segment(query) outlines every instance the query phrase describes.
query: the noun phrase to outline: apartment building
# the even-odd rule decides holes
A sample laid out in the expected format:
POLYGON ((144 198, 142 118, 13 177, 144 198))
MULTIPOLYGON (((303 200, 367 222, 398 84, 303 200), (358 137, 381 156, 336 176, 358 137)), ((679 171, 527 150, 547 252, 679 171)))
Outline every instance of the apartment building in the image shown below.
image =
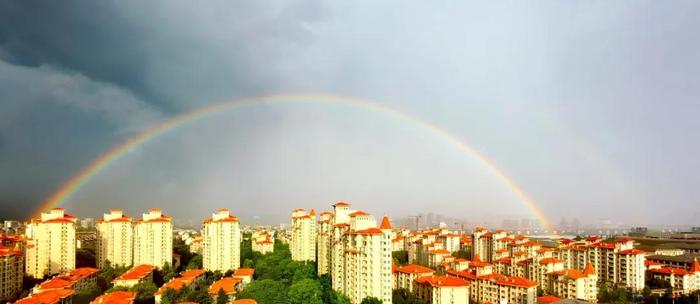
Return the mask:
POLYGON ((417 278, 413 283, 416 296, 424 301, 428 304, 469 304, 469 284, 467 280, 452 276, 434 276, 430 275, 417 278))
POLYGON ((331 212, 321 212, 319 215, 317 239, 317 271, 319 275, 329 274, 331 270, 331 242, 333 230, 333 220, 334 214, 331 212))
POLYGON ((96 263, 99 268, 106 266, 106 260, 110 262, 112 266, 131 266, 133 262, 134 240, 133 238, 134 230, 132 219, 124 214, 122 210, 111 210, 110 213, 105 213, 102 220, 96 221, 96 229, 97 233, 96 238, 97 243, 96 250, 96 263))
POLYGON ((38 219, 33 219, 27 226, 26 231, 26 235, 28 239, 26 247, 25 259, 26 274, 35 278, 42 278, 47 275, 51 275, 69 271, 75 269, 75 257, 76 243, 75 232, 77 219, 73 216, 65 213, 64 209, 60 208, 54 208, 48 212, 42 213, 38 219))
POLYGON ((274 241, 270 235, 268 231, 260 229, 253 232, 251 238, 251 242, 252 250, 259 253, 264 254, 270 253, 274 251, 274 241))
POLYGON ((22 287, 24 272, 24 258, 19 248, 20 247, 11 248, 5 247, 0 245, 0 301, 8 301, 15 298, 22 291, 22 287))
POLYGON ((316 227, 316 217, 314 209, 307 213, 304 209, 296 209, 292 211, 291 224, 291 233, 290 248, 292 260, 297 261, 316 261, 316 238, 317 234, 316 227))
POLYGON ((133 264, 138 265, 145 264, 154 266, 159 268, 165 265, 166 263, 172 265, 173 257, 173 225, 170 217, 162 214, 161 210, 154 208, 143 214, 141 219, 134 221, 134 241, 133 264))
POLYGON ((214 271, 220 271, 223 273, 229 270, 237 270, 240 266, 240 252, 241 238, 240 225, 237 217, 231 215, 228 209, 221 209, 212 215, 212 218, 205 220, 203 224, 203 266, 205 270, 214 271))

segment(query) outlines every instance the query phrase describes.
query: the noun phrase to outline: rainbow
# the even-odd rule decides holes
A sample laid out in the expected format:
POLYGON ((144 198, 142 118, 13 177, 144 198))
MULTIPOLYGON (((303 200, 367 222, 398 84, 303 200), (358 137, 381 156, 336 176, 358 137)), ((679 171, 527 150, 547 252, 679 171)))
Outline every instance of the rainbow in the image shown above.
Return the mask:
POLYGON ((301 103, 323 103, 340 104, 351 107, 369 110, 400 119, 430 130, 435 134, 453 144, 461 150, 479 161, 488 168, 490 172, 500 179, 505 185, 542 224, 547 229, 551 229, 552 225, 545 215, 537 206, 535 202, 517 183, 493 162, 474 148, 461 140, 449 131, 411 115, 381 105, 376 102, 355 98, 313 94, 283 94, 281 95, 269 95, 253 97, 206 106, 165 120, 128 139, 113 147, 75 175, 44 201, 33 216, 37 216, 42 211, 60 206, 67 199, 113 162, 129 151, 161 135, 187 124, 220 112, 234 110, 262 104, 301 103))

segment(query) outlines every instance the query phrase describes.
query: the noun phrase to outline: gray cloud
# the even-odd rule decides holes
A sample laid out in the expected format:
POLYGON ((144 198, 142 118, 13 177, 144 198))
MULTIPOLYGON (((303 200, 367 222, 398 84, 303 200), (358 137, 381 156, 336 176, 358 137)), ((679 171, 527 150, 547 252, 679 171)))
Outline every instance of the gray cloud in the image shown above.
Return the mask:
MULTIPOLYGON (((197 8, 186 2, 68 2, 8 1, 0 4, 0 66, 2 110, 0 153, 15 156, 1 158, 4 200, 36 202, 101 152, 154 120, 218 101, 273 92, 312 91, 371 98, 445 128, 479 149, 518 181, 553 219, 574 214, 589 223, 603 217, 627 223, 693 222, 691 215, 678 220, 677 214, 697 214, 699 167, 697 156, 700 146, 688 138, 698 130, 699 47, 694 30, 700 26, 693 14, 699 8, 697 2, 605 2, 469 3, 377 2, 319 3, 314 1, 216 2, 197 8)), ((250 182, 247 188, 229 192, 224 188, 242 177, 218 172, 195 160, 205 142, 188 145, 170 142, 157 150, 160 160, 152 168, 166 167, 170 161, 184 164, 162 174, 163 191, 194 184, 188 198, 258 200, 279 198, 285 190, 255 197, 255 191, 267 187, 284 189, 283 185, 250 182), (200 171, 199 179, 172 181, 168 176, 200 171)), ((265 119, 235 126, 262 137, 249 140, 263 161, 240 164, 236 157, 248 159, 238 144, 222 147, 221 162, 238 164, 241 176, 268 175, 271 181, 282 184, 284 175, 268 164, 282 165, 281 160, 314 166, 301 153, 261 157, 282 142, 292 151, 302 151, 303 144, 283 140, 284 136, 340 127, 332 122, 306 129, 276 122, 298 114, 288 109, 265 119), (263 144, 272 133, 280 137, 268 146, 263 144)), ((455 182, 468 177, 457 171, 436 170, 417 163, 420 155, 407 153, 394 159, 409 165, 411 174, 437 177, 452 186, 442 189, 435 185, 423 188, 427 196, 403 195, 406 213, 423 208, 429 200, 441 201, 445 210, 465 201, 465 194, 455 182)), ((184 189, 173 193, 147 193, 130 199, 165 203, 167 195, 186 197, 184 189)), ((96 181, 80 202, 98 199, 101 192, 118 191, 96 181)), ((505 194, 503 188, 472 193, 471 203, 505 194)), ((360 190, 360 201, 387 198, 381 188, 360 190)), ((384 173, 386 158, 363 155, 356 162, 367 159, 377 173, 384 173)), ((408 178, 398 186, 418 190, 430 182, 408 178)), ((326 201, 319 197, 306 197, 299 192, 288 204, 303 204, 303 200, 326 201)), ((125 169, 148 165, 136 159, 122 162, 125 169)), ((319 135, 318 143, 344 145, 342 141, 319 135)), ((375 174, 366 183, 380 185, 388 175, 375 174)), ((356 145, 371 145, 376 136, 371 133, 356 145)), ((119 182, 118 173, 104 173, 111 184, 119 182)), ((478 183, 484 176, 471 174, 465 184, 478 183)), ((339 170, 329 158, 322 158, 318 163, 339 170)), ((363 171, 350 167, 348 175, 361 178, 363 171)), ((211 141, 226 135, 209 128, 211 141)), ((270 212, 269 218, 284 219, 286 212, 270 212)), ((344 126, 361 134, 362 126, 344 126)), ((327 196, 341 196, 341 191, 328 191, 327 196)), ((481 218, 463 209, 465 217, 481 218)), ((413 148, 420 148, 419 135, 413 148)), ((316 151, 331 152, 314 145, 316 151)), ((528 217, 525 212, 512 217, 528 217)))

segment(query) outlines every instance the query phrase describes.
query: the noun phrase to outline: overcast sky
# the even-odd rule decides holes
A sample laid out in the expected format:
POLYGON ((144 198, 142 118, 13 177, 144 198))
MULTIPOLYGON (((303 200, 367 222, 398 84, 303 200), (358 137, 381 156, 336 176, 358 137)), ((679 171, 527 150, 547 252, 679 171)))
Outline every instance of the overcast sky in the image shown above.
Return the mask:
MULTIPOLYGON (((311 92, 371 99, 445 129, 483 153, 527 191, 553 223, 565 217, 592 223, 604 218, 627 224, 699 224, 700 212, 700 38, 700 3, 693 1, 498 1, 215 1, 195 6, 190 1, 20 1, 0 1, 0 215, 4 218, 26 218, 52 191, 115 144, 166 118, 217 102, 270 93, 311 92)), ((160 207, 178 219, 196 221, 223 206, 245 219, 273 223, 286 222, 292 207, 327 209, 334 201, 345 200, 378 216, 385 214, 395 217, 431 211, 475 221, 532 218, 511 191, 482 164, 425 128, 379 113, 338 105, 297 104, 255 107, 223 113, 187 125, 133 150, 101 172, 64 205, 75 215, 97 217, 108 209, 122 207, 134 216, 149 207, 160 207)))

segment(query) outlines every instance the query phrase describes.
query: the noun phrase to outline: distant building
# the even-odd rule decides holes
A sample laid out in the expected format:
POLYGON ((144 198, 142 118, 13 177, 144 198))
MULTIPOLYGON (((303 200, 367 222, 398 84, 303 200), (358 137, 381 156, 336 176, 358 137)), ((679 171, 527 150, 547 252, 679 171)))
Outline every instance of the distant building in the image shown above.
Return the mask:
POLYGON ((71 215, 65 214, 64 209, 60 208, 55 208, 50 211, 42 214, 39 219, 34 219, 28 224, 27 233, 28 240, 26 248, 26 258, 25 262, 27 275, 37 278, 42 278, 46 275, 50 275, 70 271, 75 268, 75 260, 76 242, 75 229, 77 218, 71 215))
POLYGON ((316 261, 316 219, 315 212, 313 209, 308 213, 303 209, 295 209, 292 213, 291 226, 292 234, 290 242, 290 248, 292 260, 297 261, 316 261))
POLYGON ((162 214, 161 209, 150 209, 148 213, 144 213, 141 220, 136 221, 134 225, 134 260, 133 264, 137 265, 144 264, 151 265, 160 268, 167 264, 171 265, 173 261, 173 225, 170 217, 162 214))
POLYGON ((96 260, 97 266, 101 268, 106 266, 106 261, 110 262, 112 266, 129 266, 133 264, 134 238, 133 224, 131 218, 123 214, 123 210, 111 210, 110 213, 103 214, 103 219, 96 222, 96 236, 97 240, 96 253, 96 260))
POLYGON ((648 232, 648 228, 646 227, 634 227, 630 229, 630 232, 636 234, 646 234, 648 232))
POLYGON ((95 224, 95 220, 92 218, 84 218, 80 220, 81 228, 86 229, 93 228, 95 224))
POLYGON ((240 266, 240 252, 241 238, 240 225, 237 217, 231 215, 228 209, 219 209, 211 218, 204 221, 203 232, 203 265, 205 270, 212 271, 220 271, 223 273, 229 270, 237 270, 240 266))
POLYGON ((251 246, 253 251, 258 253, 265 254, 270 253, 274 251, 274 241, 268 231, 260 229, 253 232, 251 236, 251 246))

